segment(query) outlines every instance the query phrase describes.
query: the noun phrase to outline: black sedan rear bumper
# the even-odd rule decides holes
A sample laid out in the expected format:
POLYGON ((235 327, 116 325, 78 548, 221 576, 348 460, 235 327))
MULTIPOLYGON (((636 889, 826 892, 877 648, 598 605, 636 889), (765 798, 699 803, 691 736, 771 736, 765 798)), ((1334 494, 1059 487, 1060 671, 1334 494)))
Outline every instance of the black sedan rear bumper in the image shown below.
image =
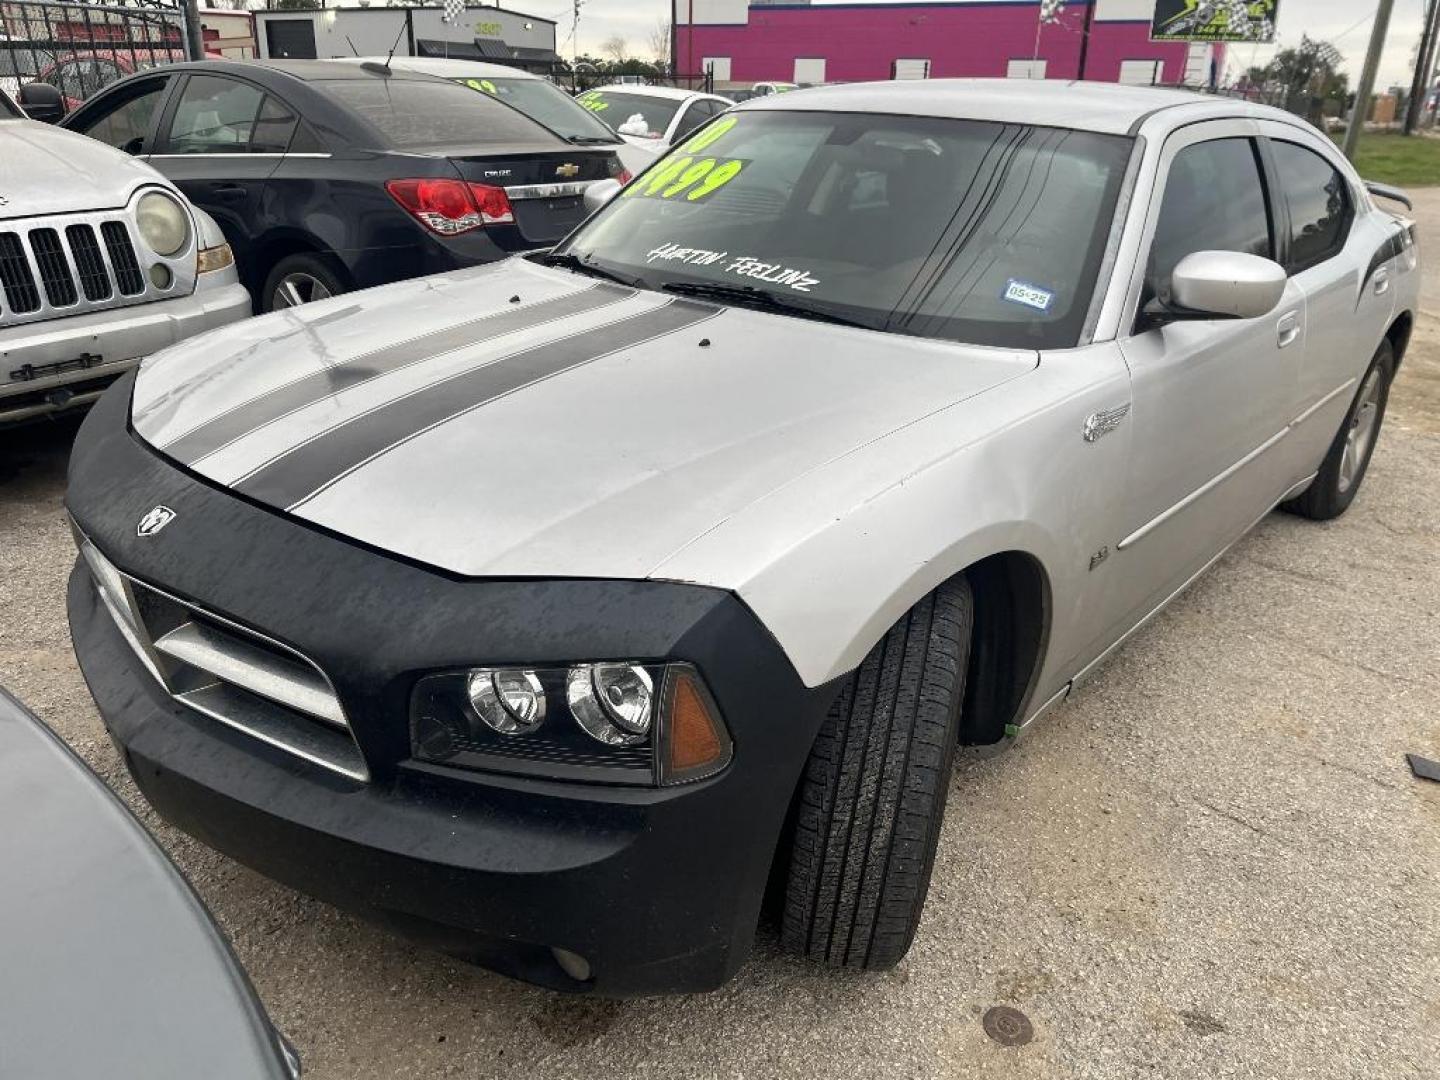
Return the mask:
POLYGON ((79 527, 124 573, 298 649, 326 670, 343 702, 372 779, 358 783, 218 723, 178 702, 148 673, 103 604, 83 563, 73 573, 67 602, 76 654, 102 715, 142 792, 162 815, 199 839, 267 875, 438 948, 548 987, 620 995, 709 989, 731 976, 747 954, 790 799, 833 691, 805 689, 773 639, 739 600, 724 591, 646 581, 461 581, 316 531, 195 479, 141 444, 125 427, 129 378, 99 402, 76 442, 68 503, 79 527), (734 761, 714 779, 675 788, 608 786, 454 770, 411 761, 405 705, 416 678, 430 671, 483 662, 539 664, 617 655, 688 660, 704 674, 735 740, 734 761), (138 539, 135 521, 159 501, 177 513, 164 532, 138 539), (594 975, 585 982, 570 977, 554 956, 556 947, 585 958, 594 975))

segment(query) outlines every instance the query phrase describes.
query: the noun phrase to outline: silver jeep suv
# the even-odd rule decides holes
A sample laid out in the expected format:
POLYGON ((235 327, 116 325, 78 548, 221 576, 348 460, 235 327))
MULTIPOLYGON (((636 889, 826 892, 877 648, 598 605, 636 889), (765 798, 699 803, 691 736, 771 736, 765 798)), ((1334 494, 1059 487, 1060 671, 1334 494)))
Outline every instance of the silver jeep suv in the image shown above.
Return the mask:
POLYGON ((250 315, 251 300, 236 276, 232 254, 216 224, 152 168, 100 142, 27 119, 11 99, 0 92, 0 427, 82 406, 94 400, 110 382, 147 355, 180 340, 250 315))

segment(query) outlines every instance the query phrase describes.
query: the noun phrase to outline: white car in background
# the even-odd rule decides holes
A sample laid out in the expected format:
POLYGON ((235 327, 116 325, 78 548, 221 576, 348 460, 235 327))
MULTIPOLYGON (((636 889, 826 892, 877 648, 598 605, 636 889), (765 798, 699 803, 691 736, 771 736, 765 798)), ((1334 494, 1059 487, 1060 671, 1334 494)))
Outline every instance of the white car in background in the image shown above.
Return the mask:
POLYGON ((618 134, 635 153, 620 152, 621 160, 631 172, 638 173, 703 123, 729 109, 735 103, 717 95, 661 86, 608 85, 590 90, 580 95, 576 100, 618 134))

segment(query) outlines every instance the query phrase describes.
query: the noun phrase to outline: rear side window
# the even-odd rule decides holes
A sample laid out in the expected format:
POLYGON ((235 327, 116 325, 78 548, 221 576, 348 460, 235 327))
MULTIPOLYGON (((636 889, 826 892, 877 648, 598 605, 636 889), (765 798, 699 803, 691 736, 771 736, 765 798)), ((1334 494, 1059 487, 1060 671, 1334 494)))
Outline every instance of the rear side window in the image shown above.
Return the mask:
POLYGON ((193 75, 186 83, 170 126, 168 152, 172 154, 213 153, 247 153, 263 95, 257 87, 233 79, 206 75, 193 75))
POLYGON ((250 148, 252 153, 284 153, 289 145, 297 123, 297 117, 274 97, 266 96, 254 125, 250 148))
POLYGON ((1236 251, 1271 258, 1275 257, 1270 221, 1260 167, 1251 139, 1229 138, 1194 144, 1180 151, 1171 163, 1147 267, 1142 305, 1154 298, 1169 301, 1171 277, 1176 266, 1188 254, 1204 250, 1236 251))
POLYGON ((1341 174, 1320 155, 1297 144, 1273 140, 1271 144, 1281 189, 1289 211, 1291 228, 1290 271, 1296 273, 1336 255, 1343 246, 1351 220, 1351 207, 1347 184, 1341 174))
POLYGON ((438 79, 369 79, 329 80, 311 83, 357 115, 380 133, 391 147, 404 148, 482 147, 488 144, 499 145, 531 144, 548 149, 559 145, 553 135, 515 109, 465 87, 438 79))

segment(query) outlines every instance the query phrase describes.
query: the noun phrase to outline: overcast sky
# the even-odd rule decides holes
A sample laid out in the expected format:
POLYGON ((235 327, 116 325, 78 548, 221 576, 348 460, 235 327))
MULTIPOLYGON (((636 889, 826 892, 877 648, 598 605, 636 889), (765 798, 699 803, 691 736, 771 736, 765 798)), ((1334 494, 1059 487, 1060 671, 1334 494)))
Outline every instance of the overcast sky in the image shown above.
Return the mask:
MULTIPOLYGON (((1352 85, 1357 83, 1373 19, 1374 0, 1280 0, 1276 47, 1239 46, 1232 49, 1231 74, 1253 62, 1263 64, 1275 48, 1298 43, 1302 33, 1332 42, 1343 52, 1352 85)), ((656 24, 669 18, 671 0, 584 0, 581 12, 579 42, 581 51, 599 54, 601 42, 614 35, 625 37, 633 53, 649 55, 649 39, 656 24)), ((1409 84, 1410 58, 1421 32, 1424 0, 1395 0, 1389 33, 1377 84, 1382 89, 1394 83, 1409 84)), ((570 54, 571 5, 564 0, 502 0, 502 4, 555 20, 562 53, 570 54)), ((871 0, 875 2, 921 2, 925 0, 871 0)))

